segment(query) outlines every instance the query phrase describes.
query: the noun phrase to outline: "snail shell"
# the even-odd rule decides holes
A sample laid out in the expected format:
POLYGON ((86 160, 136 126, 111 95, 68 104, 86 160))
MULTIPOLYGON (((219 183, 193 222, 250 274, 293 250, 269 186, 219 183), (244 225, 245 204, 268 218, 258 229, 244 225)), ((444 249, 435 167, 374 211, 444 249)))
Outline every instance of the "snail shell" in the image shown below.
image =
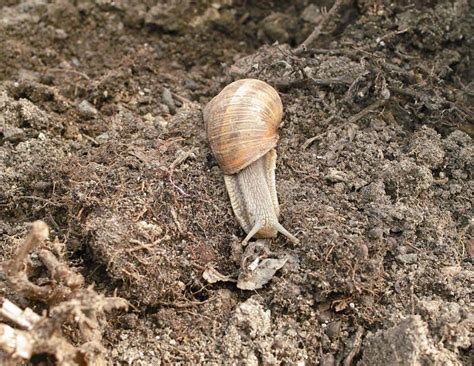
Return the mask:
POLYGON ((263 81, 252 79, 244 79, 232 83, 224 88, 219 94, 210 101, 203 111, 203 115, 207 134, 211 149, 220 167, 223 171, 226 186, 235 216, 247 235, 243 242, 245 244, 254 236, 260 238, 276 237, 279 231, 296 243, 299 241, 278 222, 279 210, 275 181, 276 154, 275 147, 278 140, 278 131, 283 115, 283 106, 277 91, 263 81))
POLYGON ((211 148, 220 167, 225 174, 235 174, 260 158, 277 145, 278 135, 277 131, 281 122, 283 114, 283 108, 281 100, 276 90, 266 83, 255 79, 244 79, 232 83, 224 88, 216 97, 211 100, 204 110, 204 120, 206 124, 207 134, 211 148))

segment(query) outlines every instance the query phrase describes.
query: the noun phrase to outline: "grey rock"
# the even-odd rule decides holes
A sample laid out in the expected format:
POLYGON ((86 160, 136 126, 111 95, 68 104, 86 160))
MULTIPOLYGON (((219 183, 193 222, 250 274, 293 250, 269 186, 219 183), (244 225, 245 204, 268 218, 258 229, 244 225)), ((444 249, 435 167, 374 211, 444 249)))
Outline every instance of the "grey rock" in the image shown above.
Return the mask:
POLYGON ((324 177, 326 181, 331 182, 329 183, 346 182, 347 180, 347 176, 344 172, 331 168, 326 176, 324 177))
POLYGON ((97 116, 98 112, 96 108, 89 102, 87 100, 83 100, 78 106, 78 111, 81 116, 88 119, 93 118, 97 116))
POLYGON ((171 114, 175 114, 176 112, 176 106, 174 100, 170 91, 168 88, 164 88, 164 89, 162 93, 162 103, 168 106, 169 110, 171 114))
POLYGON ((36 191, 45 192, 52 188, 52 183, 44 181, 39 181, 34 184, 34 188, 36 191))
POLYGON ((397 260, 402 263, 407 264, 413 264, 417 262, 418 258, 416 253, 411 253, 407 254, 401 254, 396 257, 397 260))
POLYGON ((190 79, 186 79, 184 82, 184 86, 188 89, 192 91, 198 90, 199 86, 194 80, 190 79))
POLYGON ((322 16, 320 9, 314 4, 309 4, 303 11, 300 18, 307 22, 314 24, 318 24, 321 20, 322 16))
POLYGON ((329 353, 327 353, 322 356, 320 360, 320 365, 323 366, 334 366, 337 364, 333 355, 329 353))
POLYGON ((3 140, 14 143, 20 142, 24 140, 25 138, 25 133, 21 128, 13 127, 5 127, 4 129, 0 131, 3 135, 3 140))
POLYGON ((103 143, 107 142, 110 138, 110 136, 108 132, 105 132, 101 134, 96 137, 96 141, 100 142, 98 143, 103 143))

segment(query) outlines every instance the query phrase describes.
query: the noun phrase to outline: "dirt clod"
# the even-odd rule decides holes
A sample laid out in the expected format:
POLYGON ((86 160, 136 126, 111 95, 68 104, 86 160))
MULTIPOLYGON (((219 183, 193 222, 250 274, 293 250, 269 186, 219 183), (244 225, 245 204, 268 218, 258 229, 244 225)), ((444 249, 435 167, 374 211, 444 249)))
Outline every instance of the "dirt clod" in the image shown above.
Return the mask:
POLYGON ((384 365, 388 364, 395 365, 420 364, 449 365, 461 365, 454 354, 443 347, 435 344, 429 333, 427 324, 422 321, 420 316, 413 316, 403 320, 397 325, 384 331, 378 331, 377 333, 368 335, 365 341, 364 355, 358 365, 384 365))

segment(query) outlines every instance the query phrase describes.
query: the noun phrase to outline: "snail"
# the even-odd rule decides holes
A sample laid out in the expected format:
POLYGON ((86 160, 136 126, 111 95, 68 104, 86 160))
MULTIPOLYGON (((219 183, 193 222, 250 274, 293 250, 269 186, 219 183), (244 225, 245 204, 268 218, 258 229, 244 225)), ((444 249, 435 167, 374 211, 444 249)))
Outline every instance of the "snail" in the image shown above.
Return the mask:
POLYGON ((203 111, 203 116, 207 135, 210 146, 219 166, 223 172, 225 184, 236 219, 247 234, 242 244, 246 245, 251 238, 275 238, 279 231, 295 243, 299 240, 279 223, 279 206, 276 189, 275 176, 276 160, 277 156, 275 148, 278 138, 278 131, 283 115, 283 108, 281 100, 276 90, 265 82, 254 79, 244 79, 233 82, 227 86, 207 104, 203 111))

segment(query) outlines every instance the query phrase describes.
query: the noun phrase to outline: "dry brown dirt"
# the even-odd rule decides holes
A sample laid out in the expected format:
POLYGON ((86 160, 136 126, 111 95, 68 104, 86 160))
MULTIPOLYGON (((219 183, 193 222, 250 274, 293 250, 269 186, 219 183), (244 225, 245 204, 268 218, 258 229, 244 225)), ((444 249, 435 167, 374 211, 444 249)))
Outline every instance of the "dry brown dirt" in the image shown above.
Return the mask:
MULTIPOLYGON (((303 53, 294 51, 322 20, 334 1, 302 0, 291 1, 169 1, 99 0, 91 1, 0 0, 0 259, 6 263, 16 257, 33 220, 44 220, 50 228, 50 243, 65 246, 61 261, 86 280, 79 293, 121 297, 129 302, 128 310, 112 310, 98 322, 100 350, 111 365, 201 364, 266 365, 472 365, 474 225, 473 218, 474 125, 473 118, 473 2, 466 0, 401 1, 371 0, 347 1, 325 24, 319 37, 303 53), (265 255, 288 256, 288 261, 269 283, 257 291, 240 291, 233 282, 207 283, 202 274, 209 267, 235 279, 239 273, 243 232, 233 216, 221 173, 208 147, 201 110, 228 82, 247 77, 262 79, 277 88, 284 103, 284 119, 280 134, 276 175, 282 223, 301 240, 297 247, 280 235, 267 244, 265 255)), ((0 272, 0 295, 23 309, 28 307, 47 319, 69 294, 58 300, 34 297, 12 285, 6 270, 0 272)), ((22 362, 3 352, 3 363, 46 365, 61 363, 54 351, 43 351, 22 362)), ((73 317, 53 330, 73 346, 80 346, 77 320, 73 317)), ((45 266, 34 249, 29 255, 30 281, 44 287, 45 266)))

